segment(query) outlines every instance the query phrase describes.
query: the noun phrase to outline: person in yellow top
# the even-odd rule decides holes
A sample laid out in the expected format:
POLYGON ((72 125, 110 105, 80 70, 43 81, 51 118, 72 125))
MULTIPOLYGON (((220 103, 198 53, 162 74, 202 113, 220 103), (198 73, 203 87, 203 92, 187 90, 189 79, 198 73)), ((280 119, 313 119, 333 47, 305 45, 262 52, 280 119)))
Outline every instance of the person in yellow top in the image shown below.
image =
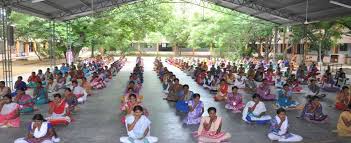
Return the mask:
POLYGON ((351 137, 351 104, 348 104, 348 108, 340 114, 340 115, 337 125, 337 132, 339 136, 346 136, 351 137))

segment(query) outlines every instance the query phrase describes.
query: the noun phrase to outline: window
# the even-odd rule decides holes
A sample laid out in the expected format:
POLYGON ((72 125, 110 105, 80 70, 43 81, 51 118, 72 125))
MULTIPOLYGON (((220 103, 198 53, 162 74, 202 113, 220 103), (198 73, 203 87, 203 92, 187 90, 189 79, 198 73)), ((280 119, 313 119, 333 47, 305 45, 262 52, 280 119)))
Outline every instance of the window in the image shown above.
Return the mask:
POLYGON ((348 48, 347 43, 342 43, 344 44, 340 44, 339 51, 348 51, 348 48))

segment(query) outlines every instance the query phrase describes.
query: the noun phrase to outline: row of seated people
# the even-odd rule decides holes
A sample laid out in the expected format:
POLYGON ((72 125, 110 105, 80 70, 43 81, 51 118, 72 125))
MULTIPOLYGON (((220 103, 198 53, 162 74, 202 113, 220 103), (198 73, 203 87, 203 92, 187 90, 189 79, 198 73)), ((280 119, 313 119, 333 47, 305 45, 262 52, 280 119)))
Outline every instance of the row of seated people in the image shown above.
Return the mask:
MULTIPOLYGON (((59 93, 54 93, 53 100, 49 102, 49 106, 48 117, 44 119, 42 115, 38 114, 34 115, 32 124, 28 127, 29 131, 28 135, 24 138, 17 139, 14 143, 39 142, 37 143, 46 142, 59 142, 60 140, 56 134, 53 138, 53 134, 44 131, 37 135, 37 130, 41 129, 41 127, 45 128, 49 130, 54 126, 59 124, 63 124, 67 125, 73 120, 71 114, 73 111, 77 111, 79 102, 78 99, 82 96, 84 89, 78 85, 78 81, 74 80, 72 82, 72 88, 65 87, 63 96, 59 93), (43 122, 46 126, 41 126, 43 122), (50 135, 50 139, 46 138, 50 135)), ((0 100, 1 106, 0 123, 1 127, 20 127, 20 113, 28 112, 33 110, 35 102, 32 102, 34 98, 27 94, 25 94, 25 88, 19 88, 15 97, 14 97, 9 93, 3 96, 3 99, 0 100)), ((35 88, 38 88, 38 84, 37 84, 35 88)), ((46 96, 47 99, 47 93, 46 96)))
POLYGON ((160 80, 163 84, 164 89, 167 95, 166 100, 176 102, 176 110, 182 112, 187 113, 187 115, 182 122, 187 125, 200 125, 197 131, 193 132, 193 136, 200 142, 220 142, 227 141, 231 136, 229 133, 221 131, 222 122, 222 118, 216 115, 216 108, 212 107, 208 108, 207 112, 208 112, 209 116, 202 116, 203 112, 205 112, 204 107, 204 103, 200 99, 200 94, 190 91, 188 85, 183 85, 179 84, 179 79, 175 78, 177 77, 165 67, 163 65, 160 59, 156 58, 154 62, 155 67, 154 68, 158 75, 160 80), (167 81, 166 83, 163 81, 167 81))
MULTIPOLYGON (((320 98, 325 96, 321 95, 320 92, 319 87, 316 83, 316 79, 312 79, 308 87, 309 92, 307 98, 308 96, 308 102, 301 108, 302 110, 300 118, 315 123, 325 123, 329 117, 327 115, 323 114, 322 107, 320 103, 320 98)), ((243 109, 242 98, 238 91, 238 87, 233 85, 232 89, 232 93, 228 92, 228 84, 222 79, 219 85, 218 92, 214 99, 217 101, 226 101, 225 107, 232 110, 236 113, 241 112, 240 109, 243 109)), ((291 99, 292 93, 290 89, 289 84, 284 84, 282 89, 278 91, 278 98, 276 103, 277 107, 288 109, 297 108, 297 102, 291 99)), ((350 103, 349 88, 346 86, 344 86, 341 91, 337 93, 337 101, 336 105, 337 109, 344 110, 348 110, 348 104, 350 103)), ((263 96, 270 93, 270 84, 265 82, 267 80, 263 79, 263 83, 257 88, 257 96, 261 99, 267 100, 267 97, 263 96), (268 89, 265 95, 264 93, 264 89, 268 89)), ((243 116, 243 120, 248 121, 253 120, 247 116, 245 112, 247 112, 244 108, 243 116)), ((261 122, 267 122, 269 121, 267 116, 262 116, 259 120, 261 122)), ((348 123, 347 121, 339 123, 338 124, 348 123)), ((248 105, 244 106, 247 107, 248 105)))
POLYGON ((125 93, 121 98, 121 104, 120 109, 123 115, 122 114, 121 122, 125 125, 127 132, 128 136, 120 137, 120 142, 125 143, 154 143, 158 141, 157 137, 150 136, 151 127, 150 129, 151 122, 148 118, 148 113, 147 109, 143 106, 142 102, 143 98, 140 94, 140 91, 142 87, 143 79, 143 71, 144 73, 143 64, 143 60, 139 55, 136 61, 136 65, 133 70, 129 79, 128 84, 126 88, 125 93))

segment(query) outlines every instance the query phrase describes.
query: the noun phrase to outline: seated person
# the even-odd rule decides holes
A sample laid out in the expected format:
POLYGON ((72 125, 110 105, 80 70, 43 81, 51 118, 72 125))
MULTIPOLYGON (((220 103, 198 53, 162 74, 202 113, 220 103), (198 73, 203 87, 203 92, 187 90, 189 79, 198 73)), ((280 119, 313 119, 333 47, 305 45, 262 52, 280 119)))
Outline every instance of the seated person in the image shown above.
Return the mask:
POLYGON ((173 80, 175 81, 174 82, 172 86, 170 87, 168 91, 169 91, 167 97, 165 99, 168 101, 177 102, 179 98, 179 94, 181 94, 182 90, 182 86, 183 85, 179 84, 179 79, 177 78, 173 80))
POLYGON ((5 85, 5 81, 0 81, 0 99, 4 96, 8 94, 11 94, 11 89, 5 85))
POLYGON ((217 143, 226 141, 231 138, 231 135, 229 133, 221 131, 222 125, 222 117, 217 116, 216 113, 216 108, 212 107, 210 107, 209 109, 208 107, 208 112, 209 116, 205 116, 201 118, 201 122, 199 127, 197 131, 195 132, 194 133, 194 137, 196 137, 200 143, 205 142, 215 142, 217 143))
POLYGON ((184 123, 188 125, 191 124, 199 124, 201 119, 201 117, 204 111, 204 105, 202 101, 200 99, 200 94, 196 93, 193 95, 193 99, 188 102, 188 105, 189 111, 186 118, 183 121, 184 123))
POLYGON ((100 78, 98 74, 95 72, 94 71, 92 78, 90 82, 92 87, 95 89, 101 89, 106 87, 104 82, 102 78, 100 78))
POLYGON ((50 71, 50 67, 49 69, 48 67, 44 75, 46 81, 47 80, 51 78, 55 78, 53 76, 53 73, 50 71))
POLYGON ((283 78, 281 72, 278 72, 276 76, 275 83, 275 87, 279 88, 283 88, 283 85, 286 83, 283 78))
POLYGON ((348 104, 348 107, 340 114, 337 125, 337 130, 338 136, 340 136, 351 137, 351 104, 348 104))
POLYGON ((66 66, 66 64, 62 63, 62 66, 60 68, 61 73, 68 73, 69 70, 69 66, 66 66))
POLYGON ((40 81, 44 82, 45 80, 45 76, 42 70, 40 69, 39 68, 37 75, 39 77, 40 81))
POLYGON ((211 93, 216 92, 217 92, 217 91, 219 87, 219 83, 220 81, 217 75, 213 76, 213 79, 211 79, 209 85, 204 87, 206 88, 207 87, 210 91, 211 93))
POLYGON ((133 108, 133 115, 127 117, 125 125, 128 133, 128 137, 122 137, 120 138, 120 142, 125 143, 154 143, 158 141, 158 139, 159 138, 150 136, 150 126, 151 122, 147 117, 143 115, 143 108, 140 106, 138 105, 133 108))
POLYGON ((322 83, 322 88, 324 91, 331 92, 336 92, 340 90, 339 87, 335 86, 335 82, 330 72, 328 73, 326 73, 326 74, 323 79, 324 79, 322 83))
POLYGON ((60 139, 58 138, 56 133, 54 129, 50 123, 46 121, 42 115, 40 114, 35 114, 32 119, 32 121, 30 125, 28 127, 28 132, 27 136, 23 138, 19 138, 14 141, 14 143, 49 143, 60 142, 60 139))
POLYGON ((255 79, 257 82, 261 82, 263 78, 263 75, 264 71, 263 67, 259 67, 256 71, 255 75, 255 79))
POLYGON ((278 91, 278 98, 276 104, 279 107, 277 108, 282 108, 286 109, 288 108, 295 109, 298 104, 298 102, 292 100, 292 96, 293 94, 290 89, 288 84, 284 84, 283 89, 279 90, 278 91))
POLYGON ((256 91, 257 85, 255 79, 254 81, 254 76, 249 76, 247 80, 245 80, 245 91, 248 93, 255 93, 256 91))
POLYGON ((81 87, 75 79, 73 82, 72 80, 72 93, 76 96, 79 103, 84 103, 87 99, 87 94, 84 88, 81 87))
POLYGON ((306 97, 318 96, 319 98, 323 98, 327 96, 324 94, 320 94, 320 88, 317 84, 315 79, 311 79, 307 89, 308 91, 306 95, 308 96, 306 97))
POLYGON ((277 110, 277 114, 271 121, 270 132, 268 133, 268 137, 271 141, 288 142, 299 142, 303 140, 304 139, 300 136, 289 132, 288 129, 289 125, 288 120, 285 109, 281 108, 277 110))
POLYGON ((69 107, 69 111, 71 114, 74 110, 75 112, 76 106, 77 108, 78 102, 77 97, 73 94, 71 89, 70 88, 66 88, 65 91, 64 96, 65 94, 65 98, 64 98, 66 102, 69 106, 68 109, 69 107))
POLYGON ((267 84, 272 85, 275 83, 274 78, 274 74, 272 69, 270 68, 266 71, 265 76, 265 77, 267 84))
POLYGON ((83 76, 81 86, 84 88, 88 95, 89 96, 93 95, 92 94, 92 88, 91 83, 86 79, 88 78, 84 77, 83 76))
POLYGON ((180 94, 178 95, 180 96, 177 102, 176 103, 176 110, 187 113, 189 110, 188 105, 188 101, 192 99, 193 95, 193 92, 189 90, 189 87, 186 83, 184 86, 183 84, 183 88, 180 94))
POLYGON ((253 94, 252 97, 252 101, 249 101, 246 105, 243 111, 242 118, 245 122, 250 123, 264 124, 268 123, 271 119, 271 116, 267 115, 266 116, 266 111, 267 111, 264 103, 260 101, 259 96, 258 94, 253 94))
POLYGON ((268 101, 276 100, 276 95, 271 93, 270 85, 266 79, 263 79, 261 84, 258 87, 256 93, 260 96, 261 100, 268 101))
POLYGON ((64 75, 60 72, 61 73, 57 74, 56 79, 56 90, 63 89, 67 86, 65 86, 66 82, 66 78, 62 76, 64 75))
POLYGON ((232 87, 232 91, 230 94, 229 92, 227 96, 225 108, 228 109, 232 110, 233 113, 240 113, 241 111, 244 107, 243 100, 242 102, 242 97, 240 93, 238 93, 238 87, 234 86, 232 87))
POLYGON ((346 75, 346 74, 341 67, 336 73, 335 77, 336 81, 335 85, 338 86, 345 84, 346 80, 347 80, 346 75))
POLYGON ((336 98, 336 103, 335 105, 336 109, 341 110, 345 110, 347 109, 347 105, 351 103, 351 97, 349 93, 349 87, 345 86, 341 88, 343 89, 337 93, 336 98))
MULTIPOLYGON (((126 117, 133 115, 133 108, 138 105, 141 106, 143 106, 141 102, 137 100, 137 96, 134 94, 130 94, 129 97, 128 101, 122 104, 121 105, 120 110, 124 112, 124 116, 122 116, 121 121, 124 125, 126 117)), ((148 116, 148 113, 146 109, 144 107, 144 115, 147 116, 148 116)))
POLYGON ((24 89, 23 88, 18 90, 17 89, 17 94, 14 100, 17 104, 19 104, 21 114, 22 113, 26 113, 35 111, 34 110, 34 105, 32 97, 30 95, 26 94, 24 89))
POLYGON ((220 82, 219 88, 217 93, 214 97, 214 100, 217 101, 224 101, 226 98, 228 91, 228 85, 224 79, 223 78, 220 82))
POLYGON ((13 102, 12 101, 12 96, 9 94, 8 94, 4 96, 4 99, 0 100, 0 128, 4 128, 13 127, 18 128, 20 125, 20 117, 19 106, 17 103, 13 102))
POLYGON ((48 96, 49 100, 53 99, 53 93, 57 92, 58 91, 57 87, 57 83, 52 79, 54 78, 49 78, 46 85, 45 86, 48 93, 48 96))
POLYGON ((292 74, 288 80, 287 81, 287 82, 291 88, 291 91, 295 93, 298 93, 302 91, 303 89, 300 85, 300 83, 296 78, 294 74, 292 74))
POLYGON ((36 84, 37 82, 41 82, 41 79, 37 76, 35 72, 32 72, 31 77, 30 75, 27 81, 28 81, 27 87, 31 88, 35 88, 37 85, 36 84))
POLYGON ((327 121, 328 117, 328 115, 323 114, 322 105, 321 105, 318 97, 316 96, 312 96, 311 98, 310 96, 308 103, 305 105, 300 117, 302 117, 301 118, 314 123, 325 123, 327 121))
POLYGON ((46 118, 46 120, 53 125, 62 124, 66 124, 66 125, 70 123, 71 121, 70 115, 69 106, 66 102, 61 96, 59 93, 55 93, 57 94, 54 94, 54 98, 53 102, 50 102, 49 107, 49 117, 46 118))
POLYGON ((245 88, 245 84, 246 78, 242 75, 245 73, 242 72, 240 73, 239 73, 234 82, 234 86, 236 86, 241 89, 241 88, 245 88))
POLYGON ((201 72, 197 75, 196 80, 196 81, 199 85, 203 85, 204 84, 204 80, 206 76, 206 74, 207 74, 205 70, 201 70, 201 72))
POLYGON ((23 78, 22 76, 18 76, 18 77, 17 81, 16 81, 14 86, 15 90, 12 94, 14 97, 17 93, 17 90, 20 89, 28 90, 27 89, 27 87, 25 82, 23 80, 22 82, 23 78))
POLYGON ((45 104, 49 102, 48 98, 48 94, 46 88, 42 86, 42 83, 41 82, 37 82, 37 84, 35 85, 38 85, 34 88, 33 97, 33 101, 36 105, 40 105, 45 104))

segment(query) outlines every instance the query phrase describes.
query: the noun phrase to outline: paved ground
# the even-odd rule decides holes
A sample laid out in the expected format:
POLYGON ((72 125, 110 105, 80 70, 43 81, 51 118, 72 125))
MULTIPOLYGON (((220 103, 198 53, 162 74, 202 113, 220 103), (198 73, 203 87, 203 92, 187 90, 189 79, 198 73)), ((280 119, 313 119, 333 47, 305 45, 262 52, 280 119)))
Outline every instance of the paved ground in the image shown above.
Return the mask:
MULTIPOLYGON (((120 124, 119 98, 122 94, 126 85, 127 80, 135 62, 135 58, 128 58, 129 62, 115 78, 106 89, 95 91, 96 96, 90 97, 87 103, 81 106, 81 111, 74 116, 76 121, 67 127, 58 127, 57 131, 64 143, 118 143, 120 136, 126 135, 125 128, 120 124)), ((145 60, 144 86, 141 92, 144 96, 144 104, 150 112, 150 117, 152 124, 151 135, 159 137, 159 143, 192 143, 196 141, 190 136, 191 132, 196 130, 198 126, 183 126, 182 121, 185 115, 176 111, 174 107, 175 103, 169 103, 161 99, 163 96, 161 84, 153 70, 153 58, 147 57, 145 60)), ((249 125, 242 122, 240 114, 234 114, 224 108, 224 104, 220 103, 214 102, 211 95, 201 87, 196 84, 193 80, 178 69, 171 66, 167 65, 169 69, 175 73, 180 80, 182 84, 190 84, 190 89, 201 94, 201 98, 205 104, 205 108, 212 106, 217 107, 219 115, 224 117, 223 128, 224 131, 229 131, 232 135, 231 143, 270 143, 266 136, 268 129, 268 125, 263 126, 257 125, 249 125)), ((351 143, 351 138, 338 138, 335 133, 330 132, 335 128, 337 119, 340 112, 335 110, 331 106, 334 102, 335 94, 329 94, 328 98, 323 101, 324 110, 330 117, 330 123, 322 125, 311 124, 294 117, 299 116, 299 111, 288 111, 290 126, 290 131, 304 137, 304 143, 351 143)), ((32 115, 22 115, 22 128, 13 129, 0 129, 0 143, 11 143, 16 138, 24 136, 25 132, 24 124, 29 121, 32 115)), ((265 102, 270 114, 275 114, 271 106, 273 102, 265 102)), ((40 111, 46 114, 47 108, 45 104, 40 111)), ((248 94, 244 96, 245 103, 251 98, 248 94)), ((304 97, 297 97, 300 102, 305 103, 304 97)))

